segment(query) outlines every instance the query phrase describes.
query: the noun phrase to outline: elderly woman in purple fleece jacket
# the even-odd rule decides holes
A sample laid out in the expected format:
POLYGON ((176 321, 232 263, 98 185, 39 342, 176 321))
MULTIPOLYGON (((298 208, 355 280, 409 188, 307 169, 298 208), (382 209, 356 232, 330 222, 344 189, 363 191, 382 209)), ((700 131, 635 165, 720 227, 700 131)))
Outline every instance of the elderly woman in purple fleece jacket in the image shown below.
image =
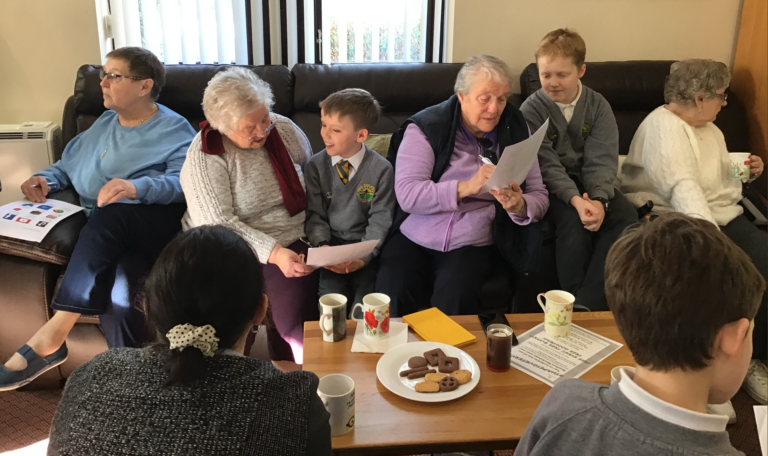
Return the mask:
MULTIPOLYGON (((512 182, 504 189, 481 194, 481 188, 491 175, 501 153, 506 146, 522 141, 530 134, 521 112, 508 102, 512 78, 508 66, 498 58, 482 55, 470 58, 458 74, 454 95, 447 101, 419 112, 407 121, 393 137, 388 157, 395 167, 395 189, 399 207, 393 227, 393 234, 383 248, 376 290, 391 296, 391 313, 396 316, 407 315, 431 304, 449 315, 476 314, 481 308, 480 289, 498 267, 505 267, 500 254, 508 244, 500 243, 498 231, 524 233, 545 214, 548 207, 548 194, 542 180, 538 163, 534 164, 524 182, 512 182)), ((537 244, 538 236, 512 236, 520 244, 520 238, 537 244)), ((538 246, 517 245, 519 251, 537 252, 538 246)), ((506 251, 504 257, 514 264, 517 253, 506 251)))

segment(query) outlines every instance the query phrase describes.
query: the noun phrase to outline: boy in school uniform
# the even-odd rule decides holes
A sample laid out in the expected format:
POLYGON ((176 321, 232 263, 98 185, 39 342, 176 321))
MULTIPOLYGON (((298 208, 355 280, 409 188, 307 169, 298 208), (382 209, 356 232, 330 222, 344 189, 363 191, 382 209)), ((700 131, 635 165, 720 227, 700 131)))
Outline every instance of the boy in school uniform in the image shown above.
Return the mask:
POLYGON ((707 403, 719 404, 728 401, 740 388, 750 363, 754 322, 766 284, 748 256, 714 225, 704 220, 672 212, 626 233, 610 250, 606 264, 606 292, 620 332, 637 363, 635 373, 622 368, 620 380, 609 387, 580 380, 567 380, 555 386, 542 401, 515 452, 516 456, 592 454, 632 456, 639 455, 743 455, 731 446, 726 428, 728 416, 707 414, 707 403))
POLYGON ((376 258, 392 224, 396 201, 394 189, 394 174, 391 163, 364 144, 370 130, 378 120, 380 109, 378 102, 370 93, 361 89, 345 89, 329 95, 321 104, 321 132, 326 148, 312 157, 304 168, 308 207, 305 228, 310 244, 317 247, 342 245, 370 240, 380 241, 372 253, 366 258, 326 267, 320 271, 319 296, 337 292, 347 297, 348 309, 362 300, 363 296, 374 291, 377 268, 376 258))
POLYGON ((580 79, 585 73, 586 46, 583 39, 576 33, 567 29, 561 29, 548 33, 542 40, 535 55, 542 87, 522 103, 521 110, 534 132, 549 118, 549 128, 538 155, 542 176, 550 195, 548 217, 555 226, 556 265, 561 288, 577 296, 575 306, 584 310, 599 311, 608 309, 604 292, 603 267, 608 251, 624 229, 637 221, 637 213, 633 206, 614 186, 618 165, 619 133, 611 107, 604 97, 581 83, 580 79))

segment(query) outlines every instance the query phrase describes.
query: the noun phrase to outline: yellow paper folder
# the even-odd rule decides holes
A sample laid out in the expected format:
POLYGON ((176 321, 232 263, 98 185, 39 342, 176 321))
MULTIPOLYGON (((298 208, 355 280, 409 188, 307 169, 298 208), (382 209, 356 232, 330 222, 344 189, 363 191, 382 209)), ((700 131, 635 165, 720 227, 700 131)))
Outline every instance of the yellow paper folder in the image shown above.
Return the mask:
POLYGON ((477 338, 437 308, 431 308, 426 310, 407 315, 402 318, 411 328, 425 340, 443 343, 457 347, 461 347, 475 342, 477 338))

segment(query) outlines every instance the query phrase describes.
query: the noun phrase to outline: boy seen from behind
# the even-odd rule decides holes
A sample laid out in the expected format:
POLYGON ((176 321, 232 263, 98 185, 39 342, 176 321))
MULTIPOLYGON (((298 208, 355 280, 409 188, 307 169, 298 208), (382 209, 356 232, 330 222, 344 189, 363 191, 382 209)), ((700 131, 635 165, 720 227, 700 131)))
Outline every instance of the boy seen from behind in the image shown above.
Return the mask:
POLYGON ((567 380, 555 386, 543 400, 517 447, 516 456, 590 454, 613 455, 742 455, 731 446, 726 428, 728 416, 707 414, 707 403, 720 404, 729 400, 739 389, 748 369, 752 352, 752 329, 766 283, 747 255, 716 227, 707 221, 675 213, 660 216, 657 220, 625 234, 610 250, 606 265, 606 293, 619 330, 637 363, 635 374, 622 369, 620 380, 609 387, 580 380, 567 380))
POLYGON ((542 176, 550 195, 549 219, 554 223, 556 236, 556 265, 561 288, 575 295, 577 307, 594 311, 608 310, 604 291, 603 268, 608 250, 626 227, 637 221, 637 213, 633 206, 614 186, 618 168, 619 136, 617 125, 610 105, 603 96, 582 84, 580 79, 585 73, 586 44, 580 35, 568 29, 560 29, 549 33, 543 38, 535 54, 542 88, 526 99, 520 109, 534 132, 549 118, 549 127, 538 155, 542 176))
POLYGON ((380 111, 379 104, 371 94, 361 89, 345 89, 334 93, 321 102, 321 132, 326 148, 312 157, 305 168, 308 207, 307 211, 306 232, 312 246, 335 246, 370 240, 380 240, 379 246, 366 258, 326 267, 320 271, 319 295, 338 293, 347 297, 348 309, 355 303, 362 302, 363 296, 374 291, 377 268, 376 258, 392 224, 396 201, 394 190, 394 174, 391 163, 364 144, 370 130, 377 123, 380 111))

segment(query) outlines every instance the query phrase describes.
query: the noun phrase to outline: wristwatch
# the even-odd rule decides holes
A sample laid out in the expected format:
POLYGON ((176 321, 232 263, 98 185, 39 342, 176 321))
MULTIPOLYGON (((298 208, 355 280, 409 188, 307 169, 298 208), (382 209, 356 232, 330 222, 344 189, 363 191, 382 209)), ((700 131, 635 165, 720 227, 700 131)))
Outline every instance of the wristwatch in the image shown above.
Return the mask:
POLYGON ((591 198, 595 201, 597 201, 603 204, 605 213, 607 213, 609 212, 610 204, 609 200, 606 199, 601 197, 594 197, 596 198, 591 198))

